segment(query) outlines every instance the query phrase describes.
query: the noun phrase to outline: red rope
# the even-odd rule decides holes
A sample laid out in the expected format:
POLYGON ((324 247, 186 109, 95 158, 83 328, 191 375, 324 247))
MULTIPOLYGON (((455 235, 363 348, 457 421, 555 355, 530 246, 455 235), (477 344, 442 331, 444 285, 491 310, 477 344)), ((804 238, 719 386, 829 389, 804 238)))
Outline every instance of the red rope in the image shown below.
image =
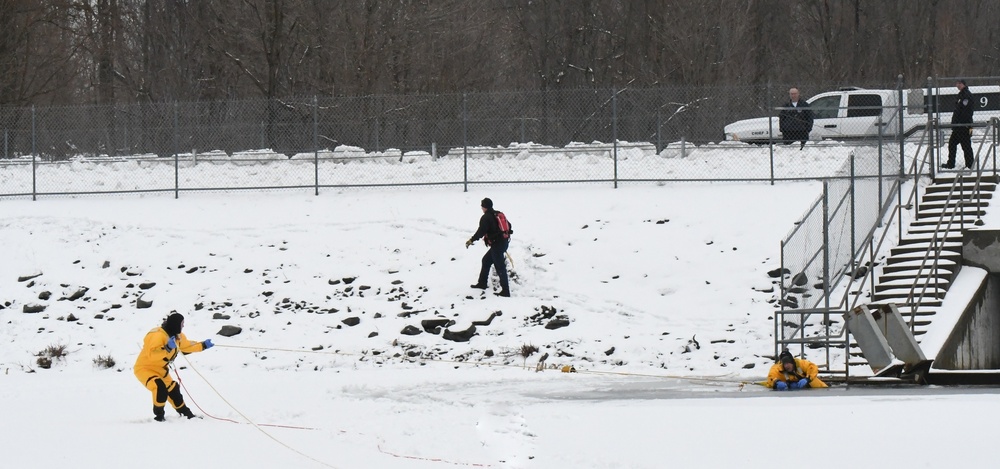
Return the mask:
MULTIPOLYGON (((428 458, 416 456, 403 455, 387 451, 382 448, 382 441, 376 447, 381 453, 398 458, 451 464, 456 465, 478 467, 493 467, 489 464, 454 462, 439 458, 428 458)), ((171 366, 178 382, 188 396, 188 400, 205 415, 213 419, 237 424, 246 423, 230 419, 213 416, 203 409, 193 398, 183 382, 176 366, 171 366)), ((282 428, 310 430, 317 430, 316 428, 275 424, 255 424, 258 426, 262 426, 282 428)), ((340 433, 347 433, 346 431, 340 430, 340 433)))
MULTIPOLYGON (((239 424, 246 423, 226 418, 217 417, 210 414, 198 405, 191 395, 190 391, 186 387, 181 379, 177 366, 172 367, 178 382, 188 396, 188 398, 199 410, 203 414, 213 419, 223 421, 239 424)), ((256 424, 260 426, 292 429, 313 430, 318 430, 315 428, 307 427, 276 424, 256 424)))

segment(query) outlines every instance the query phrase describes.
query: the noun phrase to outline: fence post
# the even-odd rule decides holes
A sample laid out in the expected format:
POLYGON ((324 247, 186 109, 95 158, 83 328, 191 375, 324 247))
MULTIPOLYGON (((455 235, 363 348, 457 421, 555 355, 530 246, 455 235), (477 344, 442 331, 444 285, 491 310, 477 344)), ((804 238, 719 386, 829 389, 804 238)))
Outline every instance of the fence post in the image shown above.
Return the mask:
POLYGON ((614 188, 618 188, 618 173, 617 128, 617 93, 614 87, 612 89, 612 128, 613 150, 614 183, 614 188))
POLYGON ((661 107, 658 107, 656 113, 656 142, 657 140, 656 148, 657 156, 663 150, 661 130, 662 124, 662 116, 661 107))
POLYGON ((768 111, 768 119, 769 135, 768 140, 770 164, 770 179, 771 185, 775 185, 775 173, 774 150, 773 113, 774 111, 771 98, 772 92, 772 88, 770 80, 768 80, 766 90, 766 103, 768 111))
POLYGON ((178 121, 179 105, 176 100, 174 104, 173 135, 173 143, 175 170, 175 199, 179 199, 179 125, 178 121))
POLYGON ((904 122, 905 108, 903 102, 904 98, 903 79, 903 75, 899 74, 897 78, 898 98, 898 128, 899 150, 899 177, 902 178, 905 174, 905 165, 904 161, 905 151, 905 140, 904 131, 905 127, 904 122))
POLYGON ((783 238, 780 242, 779 280, 779 307, 774 316, 774 329, 775 345, 774 354, 776 358, 779 353, 779 341, 783 341, 784 337, 784 331, 783 327, 779 328, 779 324, 783 324, 783 314, 785 307, 785 297, 786 293, 785 282, 785 274, 784 251, 785 241, 783 238))
POLYGON ((939 152, 936 148, 936 138, 937 128, 935 115, 938 111, 938 107, 937 96, 933 92, 931 77, 927 77, 927 90, 925 99, 927 106, 927 116, 928 120, 927 124, 929 145, 931 157, 930 166, 930 175, 932 179, 936 176, 937 168, 937 162, 939 158, 939 152))
POLYGON ((824 258, 823 265, 823 277, 824 299, 826 309, 830 308, 830 295, 829 272, 830 257, 829 236, 829 194, 828 181, 824 179, 823 186, 823 254, 824 258))
POLYGON ((468 192, 468 141, 467 132, 468 122, 467 105, 466 94, 462 93, 462 118, 463 126, 462 124, 463 144, 463 192, 468 192))
MULTIPOLYGON (((882 212, 881 212, 883 192, 883 158, 884 154, 883 149, 884 140, 882 115, 878 116, 878 172, 878 191, 877 212, 879 215, 876 222, 877 227, 882 227, 882 212)), ((902 161, 903 156, 900 152, 900 160, 902 161)))
POLYGON ((315 172, 314 176, 315 186, 315 195, 319 196, 319 163, 318 154, 319 150, 318 137, 318 98, 314 94, 313 101, 313 132, 314 160, 314 168, 315 172))
POLYGON ((32 161, 32 199, 33 201, 37 200, 37 147, 36 124, 36 110, 34 105, 32 105, 32 143, 31 147, 32 161))
MULTIPOLYGON (((856 232, 857 228, 856 223, 856 194, 855 190, 856 174, 856 152, 852 151, 850 154, 850 183, 849 187, 850 201, 850 226, 851 230, 850 239, 850 254, 852 259, 851 268, 853 276, 853 270, 858 266, 853 264, 853 261, 856 257, 856 232)), ((881 192, 881 184, 879 189, 881 192)))

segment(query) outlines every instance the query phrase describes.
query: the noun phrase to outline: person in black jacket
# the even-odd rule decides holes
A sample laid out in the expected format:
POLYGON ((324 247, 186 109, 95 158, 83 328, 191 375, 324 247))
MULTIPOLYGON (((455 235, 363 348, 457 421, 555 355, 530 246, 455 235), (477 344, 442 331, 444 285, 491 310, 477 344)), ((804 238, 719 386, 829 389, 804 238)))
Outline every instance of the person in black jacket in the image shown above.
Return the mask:
POLYGON ((509 240, 502 231, 491 199, 485 198, 480 202, 483 214, 480 219, 478 229, 475 233, 466 243, 467 248, 477 240, 482 237, 489 249, 482 259, 482 266, 477 283, 470 287, 485 290, 487 287, 487 279, 491 265, 495 267, 500 281, 501 291, 498 295, 504 297, 509 297, 510 293, 505 259, 504 257, 509 245, 509 240))
POLYGON ((779 116, 779 129, 782 134, 783 141, 787 144, 797 141, 801 141, 800 150, 804 147, 805 142, 809 140, 809 134, 813 128, 814 115, 808 104, 805 100, 800 100, 798 88, 791 88, 789 91, 789 100, 780 111, 779 116))
POLYGON ((973 97, 966 84, 965 80, 959 79, 955 85, 959 91, 952 117, 952 131, 948 145, 949 154, 947 163, 943 167, 949 169, 955 168, 956 146, 961 145, 967 170, 973 168, 975 163, 975 156, 973 152, 971 141, 972 129, 971 125, 960 125, 973 123, 974 102, 973 97))

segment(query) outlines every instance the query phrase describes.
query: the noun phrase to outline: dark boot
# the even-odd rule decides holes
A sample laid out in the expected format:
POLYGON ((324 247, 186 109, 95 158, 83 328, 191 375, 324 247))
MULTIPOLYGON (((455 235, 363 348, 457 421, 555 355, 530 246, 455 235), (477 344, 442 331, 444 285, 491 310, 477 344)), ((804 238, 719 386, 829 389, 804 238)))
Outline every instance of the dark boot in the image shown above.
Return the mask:
POLYGON ((190 409, 185 405, 176 409, 179 414, 184 417, 191 419, 196 417, 190 409))
POLYGON ((498 293, 497 292, 497 296, 504 297, 510 297, 510 291, 505 289, 498 293))
POLYGON ((483 290, 487 289, 487 285, 486 285, 482 283, 478 283, 476 284, 470 285, 471 288, 479 289, 483 290))
POLYGON ((153 410, 154 416, 154 420, 160 422, 166 421, 165 420, 164 407, 162 406, 155 406, 154 404, 153 410))

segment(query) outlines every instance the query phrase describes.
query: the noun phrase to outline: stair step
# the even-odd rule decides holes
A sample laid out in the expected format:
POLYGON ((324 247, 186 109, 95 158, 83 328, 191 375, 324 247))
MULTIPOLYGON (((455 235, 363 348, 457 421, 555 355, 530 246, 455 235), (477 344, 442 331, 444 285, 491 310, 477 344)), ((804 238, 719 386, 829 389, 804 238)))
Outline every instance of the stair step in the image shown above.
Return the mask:
POLYGON ((941 220, 941 225, 947 225, 950 221, 952 225, 956 224, 970 218, 974 221, 978 218, 986 214, 985 208, 963 207, 959 210, 952 209, 932 208, 924 208, 922 207, 915 217, 922 220, 932 218, 936 220, 941 220), (951 217, 954 212, 954 218, 951 217))
POLYGON ((931 242, 917 243, 897 246, 890 249, 890 255, 893 256, 897 254, 908 253, 917 253, 915 252, 925 253, 930 250, 935 249, 939 247, 943 250, 950 251, 956 251, 960 252, 963 245, 961 242, 949 241, 943 241, 945 242, 929 243, 931 242))
POLYGON ((947 293, 947 289, 935 287, 929 287, 925 289, 922 287, 914 291, 911 298, 909 287, 886 290, 872 294, 872 301, 877 302, 882 300, 897 299, 901 302, 907 302, 911 299, 916 299, 922 295, 924 298, 943 299, 947 293))
MULTIPOLYGON (((905 298, 896 298, 894 299, 880 299, 871 301, 869 305, 873 307, 879 307, 891 303, 896 304, 898 308, 909 307, 909 304, 907 303, 905 298)), ((942 305, 942 301, 939 299, 925 298, 917 304, 919 304, 918 308, 938 308, 942 305)))
MULTIPOLYGON (((876 287, 886 283, 902 281, 912 285, 914 279, 917 278, 917 269, 897 272, 884 273, 877 278, 876 287)), ((950 283, 952 279, 952 271, 940 269, 936 271, 925 269, 919 276, 921 282, 929 281, 946 282, 950 283)))
MULTIPOLYGON (((933 232, 939 223, 939 219, 918 219, 911 222, 907 232, 912 234, 919 233, 933 232)), ((975 218, 971 219, 967 218, 963 219, 958 218, 953 221, 950 226, 951 230, 960 232, 963 228, 974 226, 975 218)), ((947 223, 943 223, 940 229, 941 232, 949 232, 947 223)))
POLYGON ((934 234, 933 230, 930 231, 917 233, 907 233, 899 241, 899 245, 924 244, 930 243, 935 239, 946 242, 961 242, 963 238, 963 234, 958 230, 938 232, 936 237, 934 234))
POLYGON ((891 290, 915 288, 918 292, 926 284, 930 287, 940 288, 946 290, 950 287, 951 282, 947 279, 943 279, 934 277, 922 277, 915 285, 913 278, 894 279, 877 283, 874 290, 878 293, 891 290))
MULTIPOLYGON (((920 259, 911 259, 905 260, 899 259, 893 264, 887 264, 882 266, 882 274, 899 273, 911 271, 915 273, 920 267, 922 263, 922 258, 920 259)), ((953 273, 959 270, 960 266, 957 260, 944 258, 938 260, 936 268, 939 270, 949 271, 953 273)), ((925 273, 933 271, 934 267, 933 263, 929 263, 924 269, 925 273)))
MULTIPOLYGON (((911 252, 909 253, 904 253, 894 254, 885 259, 885 264, 890 265, 897 264, 901 262, 910 262, 914 261, 919 262, 925 260, 925 252, 911 252)), ((950 260, 957 264, 957 263, 961 262, 961 253, 949 250, 941 251, 938 261, 938 265, 942 265, 941 260, 950 260)), ((934 262, 932 257, 927 257, 926 260, 930 263, 934 262)))
MULTIPOLYGON (((925 190, 924 194, 936 194, 941 193, 948 194, 952 189, 952 184, 950 181, 946 183, 938 183, 927 186, 925 190)), ((966 182, 961 182, 955 186, 954 192, 952 192, 953 196, 960 194, 973 194, 976 188, 976 185, 974 181, 968 181, 966 182)), ((979 186, 979 192, 993 192, 996 188, 996 183, 986 181, 988 182, 981 182, 979 186)))
MULTIPOLYGON (((929 202, 944 201, 948 199, 948 195, 947 190, 943 192, 929 193, 924 195, 921 199, 921 204, 929 202)), ((961 194, 952 194, 951 200, 976 200, 975 194, 967 193, 961 194)), ((982 191, 978 194, 978 199, 992 199, 993 192, 991 191, 986 192, 982 191)))
MULTIPOLYGON (((951 185, 953 181, 957 178, 964 181, 970 181, 974 182, 976 179, 976 174, 960 172, 954 171, 956 172, 942 172, 938 173, 934 180, 934 185, 951 185)), ((1000 175, 988 174, 984 173, 980 179, 980 183, 1000 183, 1000 175)))

